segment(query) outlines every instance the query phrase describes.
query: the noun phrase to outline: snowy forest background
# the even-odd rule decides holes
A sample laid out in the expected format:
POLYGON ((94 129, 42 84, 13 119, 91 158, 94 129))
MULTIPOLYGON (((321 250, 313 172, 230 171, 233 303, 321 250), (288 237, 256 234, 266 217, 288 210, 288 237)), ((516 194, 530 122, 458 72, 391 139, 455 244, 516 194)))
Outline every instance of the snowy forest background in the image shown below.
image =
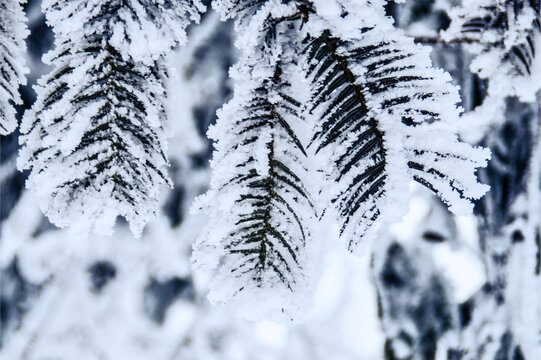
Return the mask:
MULTIPOLYGON (((135 238, 125 222, 119 220, 112 235, 82 235, 52 225, 39 208, 33 193, 24 188, 29 171, 18 172, 19 131, 1 137, 0 211, 1 233, 0 357, 8 359, 446 359, 534 360, 541 354, 541 196, 540 103, 541 64, 533 49, 541 42, 538 0, 491 1, 517 13, 525 7, 537 15, 529 29, 513 28, 501 18, 513 19, 510 14, 474 18, 460 25, 463 37, 444 40, 438 33, 454 26, 449 14, 487 1, 433 0, 407 0, 399 4, 389 1, 384 9, 406 33, 432 49, 432 62, 450 73, 453 83, 460 86, 461 105, 465 110, 454 130, 465 143, 490 147, 492 154, 487 167, 478 169, 479 182, 492 186, 486 196, 476 201, 472 216, 454 216, 432 191, 412 182, 408 213, 401 223, 380 227, 376 237, 357 258, 338 242, 326 242, 321 252, 314 302, 302 321, 246 321, 227 308, 210 305, 206 297, 212 275, 191 268, 192 245, 208 223, 207 216, 190 213, 193 199, 209 190, 213 144, 206 136, 207 128, 216 122, 216 111, 232 98, 234 84, 227 72, 239 59, 239 50, 235 46, 236 32, 232 19, 223 22, 207 1, 202 2, 208 7, 199 24, 188 25, 186 45, 178 47, 167 63, 170 68, 167 105, 169 174, 174 188, 162 191, 160 214, 148 224, 140 238, 135 238), (471 36, 492 27, 500 31, 530 31, 526 47, 514 49, 508 58, 476 48, 471 36), (498 73, 476 74, 470 65, 481 52, 496 62, 510 61, 520 69, 513 77, 498 73), (528 97, 524 92, 529 90, 538 95, 528 97)), ((18 120, 37 99, 32 86, 52 69, 40 60, 53 46, 54 36, 42 13, 40 0, 28 0, 24 7, 28 22, 27 52, 28 84, 20 87, 23 103, 16 106, 18 120)), ((0 0, 0 11, 12 0, 0 0)))

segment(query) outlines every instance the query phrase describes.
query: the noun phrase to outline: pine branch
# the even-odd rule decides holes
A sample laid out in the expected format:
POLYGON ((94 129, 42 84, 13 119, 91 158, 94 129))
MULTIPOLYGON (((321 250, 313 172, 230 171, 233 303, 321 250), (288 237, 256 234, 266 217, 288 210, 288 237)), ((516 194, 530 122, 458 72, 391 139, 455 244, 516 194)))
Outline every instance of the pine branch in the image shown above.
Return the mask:
MULTIPOLYGON (((424 49, 395 29, 378 5, 339 0, 340 6, 327 8, 323 2, 267 0, 250 18, 239 12, 233 12, 240 35, 238 43, 243 49, 242 63, 232 71, 237 81, 234 100, 222 109, 218 125, 208 133, 217 143, 212 165, 214 169, 212 188, 199 204, 210 215, 212 224, 197 245, 194 261, 202 266, 220 267, 211 288, 210 299, 221 303, 232 302, 242 307, 249 298, 261 300, 261 312, 267 315, 280 306, 266 299, 269 291, 278 292, 287 299, 301 288, 317 248, 307 235, 313 229, 311 197, 302 180, 308 163, 317 164, 313 176, 324 173, 326 178, 318 184, 318 206, 336 208, 335 221, 341 224, 341 235, 348 242, 350 251, 358 251, 357 245, 375 233, 373 225, 384 214, 388 220, 399 218, 407 209, 406 196, 410 180, 416 180, 435 192, 457 213, 469 213, 473 207, 469 199, 482 196, 488 187, 477 183, 474 173, 477 168, 486 165, 488 151, 474 148, 459 141, 446 124, 459 117, 457 89, 451 85, 449 75, 432 67, 428 49, 424 49), (306 118, 308 132, 302 128, 306 118)), ((293 315, 295 304, 281 310, 293 315)))
POLYGON ((186 40, 185 28, 192 22, 199 22, 201 13, 206 9, 200 0, 102 0, 89 2, 84 0, 44 0, 42 7, 46 9, 48 22, 53 24, 55 33, 69 33, 73 36, 79 36, 83 37, 91 32, 96 36, 101 35, 94 31, 103 25, 115 27, 115 36, 106 40, 125 57, 130 57, 136 61, 141 61, 148 65, 157 60, 179 43, 183 45, 186 40), (75 23, 84 24, 89 28, 64 28, 58 21, 64 19, 69 19, 75 23))
MULTIPOLYGON (((249 257, 242 260, 248 263, 254 263, 254 280, 258 283, 262 282, 262 275, 268 268, 278 276, 290 290, 296 280, 287 278, 287 273, 292 272, 289 263, 299 266, 295 251, 305 246, 306 238, 304 226, 299 219, 305 216, 294 210, 290 204, 297 196, 309 202, 307 193, 298 176, 286 165, 284 157, 294 150, 281 154, 276 152, 276 142, 283 141, 294 144, 296 151, 305 154, 303 147, 285 119, 285 111, 291 111, 295 117, 299 114, 294 108, 300 104, 278 91, 278 95, 285 104, 274 104, 268 101, 270 94, 266 83, 261 86, 254 90, 254 98, 245 106, 253 116, 245 118, 235 124, 238 134, 244 134, 243 146, 247 146, 260 140, 253 134, 271 132, 270 137, 264 144, 267 153, 268 174, 259 174, 255 168, 257 160, 251 156, 236 168, 243 169, 240 174, 231 179, 231 184, 244 186, 247 191, 236 202, 251 210, 239 215, 239 219, 236 223, 237 229, 232 231, 230 235, 235 240, 226 248, 232 253, 238 253, 249 257), (278 226, 283 227, 284 223, 289 223, 294 229, 289 233, 279 230, 278 226), (292 236, 293 232, 301 235, 296 239, 292 236), (284 196, 294 196, 287 202, 284 196)), ((240 270, 245 273, 246 269, 232 269, 234 274, 240 270)))
POLYGON ((306 153, 298 131, 303 127, 302 105, 293 88, 295 77, 290 64, 296 54, 290 49, 295 40, 290 41, 294 31, 288 28, 288 24, 266 16, 257 36, 257 52, 246 48, 240 63, 233 72, 236 83, 234 99, 220 111, 217 125, 209 131, 209 136, 217 141, 212 162, 214 171, 211 190, 200 200, 200 204, 210 216, 210 225, 207 234, 198 241, 193 261, 203 265, 208 262, 209 254, 222 259, 209 296, 214 302, 249 302, 259 298, 258 311, 270 316, 293 316, 299 309, 298 300, 289 300, 294 291, 298 297, 299 290, 305 286, 307 252, 311 246, 310 227, 315 215, 310 193, 304 184, 306 153), (279 59, 272 59, 271 53, 283 54, 279 59), (283 299, 276 301, 277 295, 283 299))
POLYGON ((338 183, 332 199, 337 211, 337 219, 341 224, 341 232, 352 252, 371 229, 382 213, 396 213, 407 189, 404 179, 415 180, 437 193, 454 211, 461 213, 471 211, 472 206, 467 198, 477 198, 486 192, 486 187, 476 183, 474 169, 484 164, 488 153, 459 142, 454 134, 444 128, 443 123, 458 119, 458 112, 454 104, 459 101, 456 90, 449 82, 450 78, 441 71, 432 68, 427 53, 414 46, 412 41, 390 27, 387 32, 394 31, 393 35, 383 34, 384 25, 376 24, 345 32, 339 26, 347 21, 349 16, 361 18, 367 24, 371 20, 363 18, 360 5, 357 13, 354 6, 348 7, 348 14, 328 20, 335 28, 328 27, 317 36, 310 35, 305 39, 308 77, 314 87, 311 102, 311 111, 319 121, 311 145, 316 154, 327 148, 329 162, 335 165, 327 174, 329 181, 338 183), (451 172, 453 166, 462 170, 451 172))
MULTIPOLYGON (((148 44, 164 31, 169 31, 175 16, 196 11, 195 1, 176 6, 168 1, 161 3, 117 0, 100 2, 72 1, 49 1, 45 13, 56 34, 56 48, 45 56, 45 60, 55 67, 53 71, 39 81, 38 98, 32 109, 25 114, 21 129, 23 134, 19 168, 32 170, 26 186, 37 193, 42 209, 52 222, 61 227, 71 225, 101 232, 110 232, 117 216, 124 216, 129 222, 133 232, 139 236, 144 226, 157 211, 160 185, 170 183, 166 174, 165 137, 163 130, 166 93, 163 85, 167 75, 160 59, 174 42, 183 40, 170 36, 159 47, 152 47, 148 44), (134 44, 142 46, 135 54, 130 53, 134 44), (137 37, 142 29, 147 32, 137 37), (79 26, 71 27, 75 21, 79 26)), ((174 35, 182 34, 187 20, 182 18, 177 26, 181 27, 174 35)))
POLYGON ((24 40, 28 34, 25 15, 21 4, 25 1, 13 0, 0 0, 0 110, 0 135, 7 135, 14 131, 17 126, 16 114, 13 104, 22 105, 22 100, 19 93, 19 86, 26 83, 25 75, 28 71, 25 66, 25 59, 24 52, 26 47, 24 40))

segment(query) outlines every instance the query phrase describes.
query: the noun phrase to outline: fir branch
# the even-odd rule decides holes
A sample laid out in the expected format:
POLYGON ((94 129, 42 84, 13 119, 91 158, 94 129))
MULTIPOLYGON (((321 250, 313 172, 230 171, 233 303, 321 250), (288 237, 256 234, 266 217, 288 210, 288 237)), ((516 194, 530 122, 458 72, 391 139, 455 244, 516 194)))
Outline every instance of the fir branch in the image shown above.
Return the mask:
POLYGON ((198 0, 178 4, 145 0, 87 2, 80 1, 50 0, 44 3, 47 17, 56 34, 56 48, 46 55, 45 61, 54 66, 54 70, 39 81, 37 101, 23 119, 21 142, 24 146, 18 164, 21 169, 32 169, 26 186, 36 192, 42 209, 52 222, 59 226, 75 226, 87 231, 110 232, 117 216, 123 216, 129 221, 133 234, 140 235, 144 226, 157 212, 160 184, 171 185, 166 173, 165 136, 164 131, 166 94, 164 84, 167 74, 161 59, 176 42, 181 41, 190 16, 195 18, 200 7, 198 0))
POLYGON ((0 0, 0 110, 0 135, 7 135, 14 131, 17 126, 16 113, 13 104, 19 105, 23 103, 19 93, 19 86, 24 85, 26 81, 25 75, 28 71, 25 66, 25 59, 24 52, 26 47, 24 40, 28 34, 26 23, 26 18, 21 5, 23 1, 15 0, 0 0))
POLYGON ((387 30, 397 32, 391 36, 382 34, 384 25, 371 25, 369 19, 362 20, 368 25, 345 33, 339 26, 352 16, 363 17, 360 9, 350 6, 348 13, 327 21, 328 27, 316 36, 310 33, 310 21, 318 21, 319 14, 313 15, 308 23, 305 52, 307 60, 306 70, 313 89, 310 111, 318 121, 311 144, 316 154, 325 149, 329 154, 326 160, 334 165, 327 173, 328 180, 337 184, 331 200, 337 211, 337 219, 341 224, 340 232, 347 241, 351 252, 355 250, 384 212, 396 212, 407 189, 400 183, 407 179, 415 180, 437 193, 455 212, 471 211, 472 206, 467 198, 477 198, 486 191, 486 187, 478 185, 473 174, 475 168, 484 164, 487 154, 457 141, 456 136, 437 123, 456 120, 459 114, 454 104, 459 101, 456 91, 449 82, 449 76, 433 68, 427 54, 414 45, 412 41, 391 28, 387 30), (451 164, 462 167, 462 171, 456 175, 450 172, 451 164), (442 139, 440 143, 423 138, 431 134, 442 139))

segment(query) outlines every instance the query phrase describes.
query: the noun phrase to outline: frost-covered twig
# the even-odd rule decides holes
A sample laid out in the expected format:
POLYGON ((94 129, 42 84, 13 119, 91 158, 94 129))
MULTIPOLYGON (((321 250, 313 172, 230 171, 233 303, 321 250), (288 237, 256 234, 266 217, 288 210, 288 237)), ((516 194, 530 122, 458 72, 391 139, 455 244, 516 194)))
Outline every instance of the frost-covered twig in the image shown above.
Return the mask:
MULTIPOLYGON (((342 235, 351 251, 360 252, 358 246, 374 236, 376 221, 397 219, 404 213, 409 181, 416 180, 438 194, 455 213, 467 213, 473 208, 470 200, 481 197, 488 188, 476 182, 475 170, 486 163, 489 151, 460 142, 449 127, 459 116, 457 89, 451 85, 449 75, 432 67, 428 51, 396 29, 384 13, 382 0, 365 3, 349 1, 269 1, 219 1, 214 4, 222 13, 222 18, 235 18, 240 37, 237 44, 244 51, 241 62, 233 72, 238 83, 233 101, 221 110, 221 121, 210 133, 217 141, 213 162, 214 174, 212 189, 200 202, 213 219, 194 257, 196 263, 221 269, 210 296, 220 302, 252 297, 263 289, 286 289, 285 294, 294 293, 299 274, 311 275, 305 254, 317 253, 317 243, 312 243, 308 235, 316 232, 310 213, 313 202, 316 211, 326 213, 325 220, 340 223, 342 235), (231 273, 241 281, 230 282, 231 273)), ((275 304, 278 309, 287 314, 288 310, 275 304)))
POLYGON ((23 11, 22 5, 27 0, 0 0, 0 111, 0 135, 6 135, 14 131, 17 126, 13 104, 21 105, 22 101, 19 92, 19 86, 26 83, 26 74, 28 70, 25 66, 25 59, 24 52, 26 48, 24 41, 28 34, 26 23, 26 17, 23 11))
POLYGON ((54 70, 39 81, 37 101, 25 115, 21 129, 24 135, 21 140, 23 147, 19 161, 19 168, 32 170, 26 186, 35 191, 38 196, 42 210, 57 226, 73 225, 87 231, 110 232, 117 216, 124 216, 130 223, 133 233, 139 236, 144 226, 157 211, 160 185, 170 184, 166 171, 168 163, 165 153, 166 143, 164 130, 166 93, 164 86, 166 71, 160 59, 178 42, 185 40, 184 29, 192 18, 197 20, 202 6, 197 0, 176 3, 150 0, 78 1, 51 0, 43 2, 43 8, 56 36, 55 49, 46 55, 45 61, 54 66, 54 70))

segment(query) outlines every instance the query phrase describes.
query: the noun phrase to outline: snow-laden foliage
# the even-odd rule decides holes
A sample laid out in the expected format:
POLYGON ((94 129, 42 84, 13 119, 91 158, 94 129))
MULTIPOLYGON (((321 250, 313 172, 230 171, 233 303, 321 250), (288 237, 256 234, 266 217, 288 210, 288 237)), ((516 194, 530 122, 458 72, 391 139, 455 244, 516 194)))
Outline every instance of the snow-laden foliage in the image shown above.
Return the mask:
POLYGON ((193 21, 199 22, 201 12, 205 9, 200 0, 59 0, 44 0, 42 6, 46 12, 49 23, 53 25, 56 34, 70 34, 73 40, 88 37, 92 35, 99 36, 104 30, 110 33, 106 41, 108 45, 114 47, 125 58, 130 57, 137 61, 142 61, 149 64, 168 52, 178 43, 184 43, 186 39, 185 28, 193 21), (85 28, 82 23, 90 27, 85 28))
POLYGON ((293 317, 299 304, 300 286, 318 252, 318 242, 309 240, 317 224, 310 218, 321 211, 329 219, 340 224, 341 233, 351 251, 359 252, 358 245, 375 235, 374 223, 380 221, 380 213, 388 220, 400 218, 407 209, 408 181, 415 180, 437 193, 455 213, 464 214, 472 211, 471 199, 477 199, 486 192, 487 186, 477 183, 474 170, 486 164, 488 151, 460 142, 448 127, 459 117, 457 89, 451 85, 449 75, 432 67, 428 51, 395 29, 384 13, 383 2, 360 3, 351 1, 224 1, 215 3, 223 18, 235 17, 240 36, 237 45, 243 52, 242 59, 232 72, 236 83, 234 100, 221 110, 219 124, 208 132, 215 141, 212 190, 198 203, 211 218, 206 234, 197 246, 194 261, 207 268, 220 267, 211 289, 210 298, 219 303, 231 302, 247 314, 254 297, 258 304, 257 315, 270 316, 277 313, 293 317), (283 301, 275 302, 268 292, 279 294, 283 301), (294 293, 295 302, 288 295, 294 293))
POLYGON ((541 47, 541 2, 537 0, 476 0, 463 3, 462 7, 452 9, 449 13, 452 20, 450 28, 442 34, 443 39, 449 42, 456 42, 468 44, 467 48, 474 54, 475 58, 471 65, 471 70, 483 78, 489 79, 489 94, 503 99, 506 96, 518 96, 522 101, 531 102, 535 101, 536 92, 541 89, 541 58, 537 53, 541 47))
POLYGON ((353 251, 381 214, 402 216, 404 211, 403 200, 408 191, 406 179, 413 179, 433 190, 449 205, 451 211, 460 214, 471 212, 472 206, 468 199, 477 199, 487 191, 487 187, 477 183, 474 173, 477 168, 486 164, 488 152, 461 142, 445 125, 458 120, 459 111, 455 105, 459 100, 456 88, 451 85, 449 75, 438 69, 432 68, 428 50, 413 44, 412 40, 393 28, 390 20, 384 17, 382 9, 374 6, 347 2, 347 13, 327 11, 321 16, 313 15, 315 26, 308 22, 307 54, 309 79, 315 86, 310 109, 320 121, 313 139, 316 152, 326 148, 331 148, 330 163, 335 164, 328 173, 328 180, 337 184, 333 189, 332 201, 336 206, 341 224, 341 232, 353 251))
MULTIPOLYGON (((318 314, 306 325, 245 322, 232 312, 209 305, 206 299, 206 279, 189 275, 189 255, 192 240, 203 227, 205 219, 192 217, 187 212, 193 197, 208 187, 208 150, 200 144, 207 125, 215 121, 215 109, 231 97, 227 73, 232 59, 232 23, 220 23, 217 14, 209 13, 202 21, 202 25, 190 29, 188 46, 180 48, 171 65, 179 71, 170 75, 168 92, 171 112, 167 115, 171 126, 177 128, 167 152, 171 163, 170 175, 176 186, 164 194, 162 218, 151 221, 140 240, 136 240, 119 223, 113 236, 92 236, 91 242, 62 230, 56 230, 42 217, 33 197, 26 191, 15 209, 8 210, 10 219, 2 223, 0 266, 2 279, 0 337, 3 341, 0 358, 42 360, 46 357, 62 360, 83 359, 137 359, 176 360, 180 359, 229 360, 335 359, 340 360, 379 359, 381 340, 375 312, 375 298, 367 275, 368 263, 348 256, 340 247, 330 247, 321 263, 327 269, 325 282, 316 297, 320 304, 318 314), (20 261, 11 263, 14 256, 20 261), (37 291, 34 282, 41 284, 37 291)), ((4 169, 15 170, 13 162, 2 163, 2 191, 15 191, 14 186, 4 181, 4 169)), ((2 157, 8 143, 2 138, 2 157)), ((6 206, 3 196, 2 209, 6 206)))
POLYGON ((216 141, 212 165, 214 175, 210 192, 199 201, 210 215, 210 226, 197 248, 196 261, 208 262, 207 258, 213 253, 212 266, 217 265, 220 257, 224 257, 210 294, 212 301, 223 302, 231 299, 256 298, 259 310, 264 312, 278 309, 287 316, 291 316, 300 308, 299 300, 305 292, 305 267, 311 246, 310 227, 315 211, 310 200, 311 196, 302 179, 305 172, 306 153, 298 134, 302 132, 302 93, 296 92, 295 85, 302 80, 291 67, 295 61, 296 35, 286 24, 267 20, 273 15, 262 11, 256 15, 261 22, 253 40, 255 46, 245 49, 240 63, 231 71, 236 82, 234 99, 220 111, 218 123, 209 130, 209 136, 216 141), (287 295, 293 292, 297 295, 294 299, 287 295), (281 301, 275 305, 276 298, 281 301))
POLYGON ((28 71, 25 66, 25 59, 24 52, 26 47, 24 41, 28 33, 26 25, 26 18, 21 4, 27 0, 0 0, 0 71, 1 75, 0 80, 0 135, 6 135, 14 131, 17 126, 13 104, 21 104, 22 102, 19 92, 19 86, 26 83, 25 75, 28 71))
MULTIPOLYGON (((156 66, 149 68, 124 60, 118 52, 104 51, 97 57, 90 57, 80 66, 73 68, 69 49, 61 66, 41 81, 42 89, 38 90, 42 96, 31 110, 25 114, 21 129, 26 135, 22 139, 24 146, 20 158, 21 168, 31 168, 32 172, 27 181, 27 188, 34 190, 38 195, 44 212, 56 226, 79 225, 98 231, 107 231, 114 224, 117 215, 125 216, 130 222, 135 233, 139 233, 148 219, 156 210, 160 184, 168 183, 166 172, 167 161, 163 151, 165 141, 161 123, 164 115, 162 99, 165 95, 162 83, 163 70, 156 66), (85 77, 72 76, 77 70, 85 72, 85 77)), ((80 60, 76 53, 73 59, 80 60)))
POLYGON ((109 232, 119 214, 129 221, 134 234, 140 234, 145 224, 157 211, 160 184, 170 184, 166 172, 168 162, 164 153, 166 144, 164 130, 166 93, 164 86, 166 71, 159 58, 178 41, 182 40, 187 20, 183 16, 188 10, 195 15, 195 7, 191 2, 175 4, 171 2, 101 1, 50 1, 42 3, 48 20, 55 33, 55 48, 44 57, 44 61, 55 69, 38 81, 38 98, 31 110, 25 114, 21 128, 23 149, 19 161, 19 168, 32 170, 26 186, 36 191, 43 211, 58 226, 75 225, 91 231, 109 232), (142 54, 133 51, 132 46, 136 46, 142 54), (181 28, 172 31, 173 25, 181 28))
MULTIPOLYGON (((528 37, 505 57, 489 48, 502 45, 480 34, 503 34, 491 28, 446 40, 437 34, 450 23, 446 11, 464 0, 422 0, 394 1, 278 0, 214 1, 223 19, 235 18, 241 61, 230 73, 236 84, 235 97, 220 113, 220 121, 211 131, 212 139, 203 138, 208 126, 216 121, 216 110, 232 97, 227 71, 236 57, 231 45, 233 21, 219 23, 218 13, 205 18, 202 26, 189 27, 189 47, 180 49, 175 63, 160 62, 178 35, 165 29, 183 21, 136 24, 152 8, 165 11, 173 1, 98 3, 134 6, 132 10, 116 12, 131 29, 118 31, 109 43, 119 62, 143 73, 136 100, 163 93, 164 66, 171 80, 166 99, 154 99, 161 124, 166 107, 169 116, 165 132, 174 136, 167 152, 171 165, 168 172, 176 188, 160 195, 162 219, 153 219, 138 241, 119 223, 114 236, 92 236, 92 240, 54 227, 42 216, 34 195, 22 189, 26 171, 15 175, 15 134, 2 138, 0 156, 1 286, 0 357, 12 359, 72 358, 233 359, 363 359, 534 360, 540 352, 541 270, 539 104, 524 104, 506 96, 538 74, 525 60, 534 52, 528 37), (424 155, 411 149, 432 149, 436 138, 442 154, 450 153, 456 129, 473 144, 490 147, 494 153, 486 169, 479 169, 479 181, 491 185, 491 192, 475 205, 475 217, 453 216, 429 191, 411 181, 422 164, 444 166, 427 172, 442 177, 442 183, 471 175, 484 158, 464 145, 455 145, 463 159, 414 162, 409 157, 424 155), (384 175, 383 193, 377 200, 368 197, 344 228, 343 236, 366 230, 359 243, 366 243, 376 226, 362 217, 363 206, 378 208, 380 226, 370 256, 350 257, 336 238, 345 219, 340 210, 351 186, 359 186, 362 195, 379 186, 384 175), (462 105, 469 112, 457 122, 456 94, 442 73, 432 69, 424 49, 413 44, 397 27, 420 43, 431 44, 433 62, 449 71, 454 84, 461 85, 462 105), (309 314, 306 324, 244 323, 236 313, 292 318, 299 309, 309 314), (211 139, 215 141, 215 175, 210 192, 198 202, 211 220, 186 214, 194 196, 208 190, 211 139), (471 72, 468 50, 506 71, 484 79, 471 72), (212 271, 191 276, 189 268, 192 241, 204 231, 192 259, 212 271), (267 231, 239 239, 239 230, 250 213, 261 211, 244 224, 267 231), (505 90, 485 96, 500 74, 505 90), (262 257, 252 256, 253 241, 266 246, 262 257), (402 223, 386 224, 404 211, 406 203, 410 209, 402 223), (233 307, 210 307, 205 297, 210 289, 210 299, 233 307), (265 226, 265 214, 284 242, 265 226), (366 273, 370 263, 375 273, 370 285, 366 273), (244 264, 267 259, 258 269, 244 264), (292 172, 278 172, 276 159, 292 172), (391 27, 383 9, 397 20, 391 27), (164 43, 150 41, 157 33, 164 43), (234 179, 242 173, 254 178, 234 179), (146 91, 149 83, 158 90, 146 91)), ((31 0, 27 10, 31 32, 28 42, 29 83, 47 69, 37 70, 47 30, 35 5, 42 0, 31 0)), ((53 73, 60 74, 59 81, 68 82, 57 66, 75 67, 81 41, 75 37, 69 51, 56 57, 53 73)), ((535 1, 505 2, 511 6, 484 10, 525 15, 535 1)), ((451 206, 470 208, 453 181, 446 190, 457 195, 451 206)), ((40 94, 35 115, 52 110, 68 114, 61 104, 43 108, 44 94, 40 94)), ((82 12, 99 2, 76 2, 71 18, 84 19, 82 12)), ((118 136, 134 143, 133 131, 147 131, 144 120, 118 136)), ((78 141, 70 133, 77 125, 69 124, 56 143, 78 141)), ((23 107, 29 107, 35 99, 31 89, 22 86, 23 107)), ((80 58, 79 64, 98 63, 98 51, 80 58)), ((87 86, 96 73, 77 77, 87 86)), ((57 92, 50 86, 52 97, 80 89, 57 92)), ((67 161, 68 172, 80 165, 67 161)), ((69 19, 53 26, 69 27, 69 19)), ((108 90, 101 80, 94 86, 108 90)), ((61 17, 61 7, 50 11, 61 17)), ((94 34, 102 38, 104 26, 94 34)))

